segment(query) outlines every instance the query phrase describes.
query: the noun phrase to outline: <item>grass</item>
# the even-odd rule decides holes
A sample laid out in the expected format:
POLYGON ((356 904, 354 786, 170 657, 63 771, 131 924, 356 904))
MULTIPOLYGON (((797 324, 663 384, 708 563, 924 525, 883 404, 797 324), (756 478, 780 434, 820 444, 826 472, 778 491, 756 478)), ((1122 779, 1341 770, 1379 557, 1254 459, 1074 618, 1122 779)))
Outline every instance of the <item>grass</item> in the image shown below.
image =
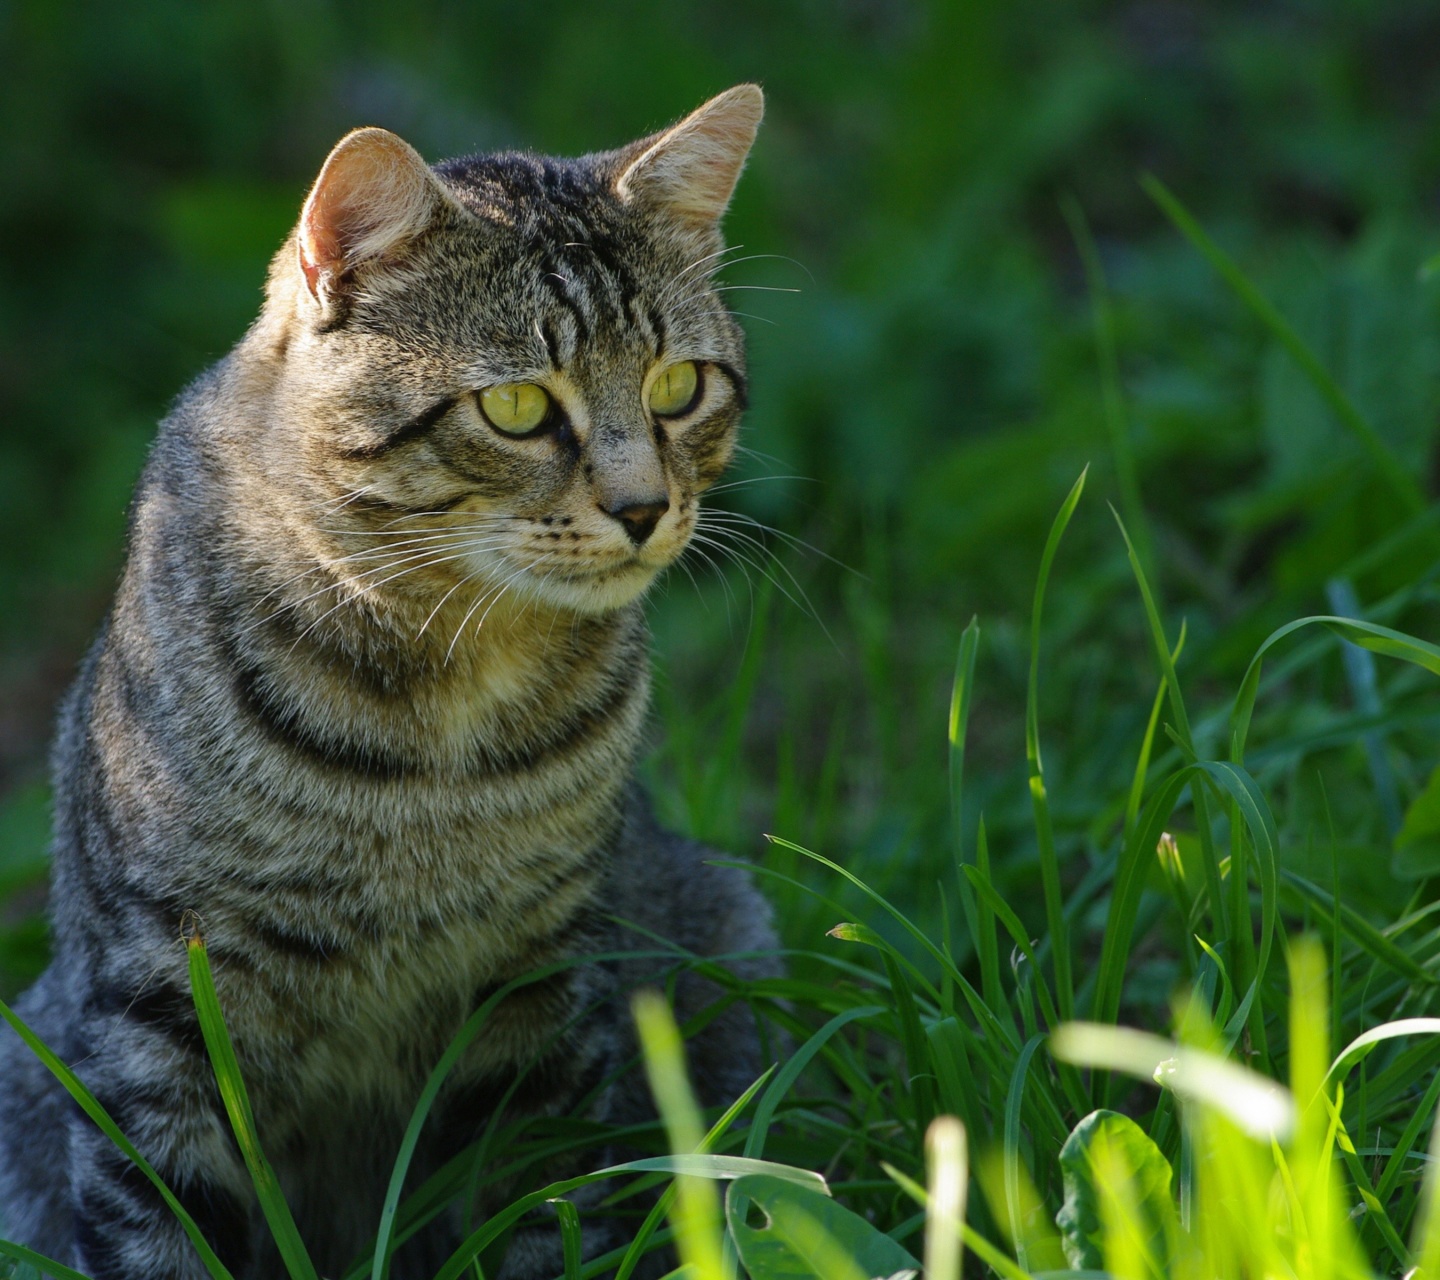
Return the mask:
MULTIPOLYGON (((37 226, 64 228, 67 251, 17 260, 0 295, 9 358, 0 385, 5 420, 54 424, 0 441, 7 561, 0 565, 0 680, 10 709, 50 705, 109 592, 125 499, 152 423, 173 390, 234 339, 316 158, 361 110, 440 156, 484 140, 578 151, 637 133, 742 77, 765 80, 773 112, 728 228, 746 252, 795 254, 736 265, 735 284, 804 288, 800 295, 745 293, 754 391, 747 455, 719 504, 810 542, 849 566, 790 551, 656 600, 660 740, 647 777, 668 822, 754 860, 788 947, 787 977, 731 990, 792 1047, 730 1114, 703 1117, 702 1163, 680 1163, 695 1129, 627 1134, 651 1159, 604 1179, 634 1241, 605 1264, 627 1276, 647 1249, 675 1242, 700 1273, 886 1275, 923 1260, 930 1275, 1377 1276, 1440 1268, 1437 1146, 1440 811, 1434 468, 1440 358, 1432 194, 1440 180, 1429 79, 1405 80, 1405 51, 1434 47, 1427 5, 1224 5, 1157 35, 1139 6, 1070 5, 1038 24, 1023 5, 856 5, 821 25, 804 6, 715 25, 692 6, 634 6, 624 41, 613 16, 516 14, 499 42, 480 13, 398 22, 363 2, 341 32, 324 4, 275 14, 245 36, 272 70, 250 87, 209 54, 230 20, 152 2, 135 11, 166 66, 102 14, 79 27, 26 22, 11 95, 34 116, 0 141, 11 176, 0 209, 20 246, 37 226), (717 1199, 662 1190, 676 1170, 716 1182, 717 1199), (96 85, 122 95, 126 111, 95 110, 96 85), (621 85, 597 107, 582 86, 621 85)), ((471 1154, 407 1189, 403 1149, 374 1250, 344 1280, 383 1277, 388 1249, 491 1176, 513 1177, 526 1198, 470 1231, 488 1273, 520 1208, 565 1195, 539 1173, 554 1156, 596 1143, 593 1125, 499 1119, 471 1154)), ((44 964, 42 728, 29 728, 0 798, 0 995, 10 997, 44 964)), ((263 1149, 228 1065, 242 1145, 264 1185, 263 1149)), ((666 1089, 680 1089, 673 1045, 650 1056, 666 1089)), ((570 1247, 566 1277, 600 1272, 570 1247)))

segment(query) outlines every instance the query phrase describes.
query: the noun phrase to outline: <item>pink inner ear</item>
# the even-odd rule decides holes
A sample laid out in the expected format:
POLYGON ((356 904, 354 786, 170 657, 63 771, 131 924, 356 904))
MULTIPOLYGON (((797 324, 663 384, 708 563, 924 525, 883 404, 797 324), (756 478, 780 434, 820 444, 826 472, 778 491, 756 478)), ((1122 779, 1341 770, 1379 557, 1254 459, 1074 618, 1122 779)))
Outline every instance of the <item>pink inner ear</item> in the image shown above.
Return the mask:
POLYGON ((298 238, 299 262, 310 292, 318 298, 326 279, 337 280, 362 261, 381 258, 391 249, 423 231, 443 197, 422 159, 404 141, 382 129, 360 129, 339 142, 328 158, 304 208, 298 238))
POLYGON ((311 294, 318 298, 319 282, 322 272, 333 271, 343 265, 343 248, 332 227, 316 216, 319 200, 314 200, 306 210, 299 235, 299 256, 301 268, 311 294))

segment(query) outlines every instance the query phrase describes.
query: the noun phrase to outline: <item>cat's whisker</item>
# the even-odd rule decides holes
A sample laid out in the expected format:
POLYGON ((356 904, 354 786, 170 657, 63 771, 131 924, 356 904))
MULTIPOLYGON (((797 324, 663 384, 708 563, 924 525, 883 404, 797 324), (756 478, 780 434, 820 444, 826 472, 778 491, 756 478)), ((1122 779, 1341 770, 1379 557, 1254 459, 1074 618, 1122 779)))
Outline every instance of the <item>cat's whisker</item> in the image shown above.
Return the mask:
MULTIPOLYGON (((295 609, 330 591, 338 591, 361 584, 351 600, 410 572, 463 559, 473 551, 484 550, 495 544, 469 542, 459 545, 456 555, 436 556, 435 552, 452 550, 450 546, 428 547, 386 560, 380 564, 348 577, 341 577, 304 596, 289 602, 242 630, 242 634, 246 634, 273 621, 287 611, 295 609), (370 575, 385 573, 400 565, 409 565, 406 569, 374 583, 364 584, 363 580, 370 575)), ((342 599, 313 623, 297 639, 302 639, 315 625, 348 601, 342 599)), ((317 566, 309 572, 329 570, 334 567, 331 563, 317 566)))
POLYGON ((869 581, 868 576, 822 549, 795 535, 765 523, 745 513, 723 509, 701 508, 698 517, 701 522, 708 522, 712 525, 740 523, 760 530, 765 533, 779 538, 796 549, 819 557, 864 581, 869 581))
POLYGON ((471 618, 484 602, 494 596, 476 627, 477 635, 489 612, 515 581, 527 571, 528 566, 521 566, 510 574, 497 586, 479 596, 462 619, 446 652, 445 661, 447 665, 455 649, 471 618))
POLYGON ((396 530, 393 526, 404 519, 448 516, 453 518, 458 514, 453 511, 411 513, 394 519, 378 530, 357 530, 330 528, 320 528, 321 532, 343 537, 385 537, 402 536, 414 532, 439 532, 445 529, 469 527, 480 527, 486 524, 504 525, 515 521, 523 517, 495 513, 473 512, 463 513, 471 523, 467 525, 444 525, 442 530, 396 530))
POLYGON ((703 491, 708 495, 736 489, 763 482, 794 481, 812 483, 820 483, 815 477, 799 475, 785 475, 767 474, 759 476, 750 477, 711 486, 703 491))
MULTIPOLYGON (((796 608, 809 615, 816 623, 826 637, 838 650, 839 646, 802 585, 791 570, 780 560, 771 555, 769 560, 792 584, 795 594, 791 593, 780 579, 773 574, 763 565, 738 548, 728 548, 736 555, 742 558, 772 583, 796 608)), ((770 554, 763 542, 753 536, 736 529, 710 526, 710 533, 723 534, 755 546, 757 553, 770 554)), ((701 537, 697 530, 691 537, 701 537)))
POLYGON ((777 292, 797 294, 803 291, 797 287, 768 286, 749 284, 720 284, 711 286, 711 291, 717 293, 733 291, 758 291, 777 292))
MULTIPOLYGON (((360 598, 389 583, 423 569, 465 558, 467 553, 463 552, 455 555, 430 559, 422 559, 378 581, 355 588, 356 579, 348 579, 337 585, 352 588, 351 592, 312 621, 296 638, 291 647, 291 651, 327 618, 348 604, 355 604, 360 598)), ((379 572, 384 570, 378 569, 370 572, 379 572)), ((278 616, 278 612, 270 617, 278 616)))
POLYGON ((466 575, 458 581, 443 595, 422 624, 416 634, 417 642, 448 600, 459 590, 475 578, 481 575, 482 571, 478 569, 466 575))

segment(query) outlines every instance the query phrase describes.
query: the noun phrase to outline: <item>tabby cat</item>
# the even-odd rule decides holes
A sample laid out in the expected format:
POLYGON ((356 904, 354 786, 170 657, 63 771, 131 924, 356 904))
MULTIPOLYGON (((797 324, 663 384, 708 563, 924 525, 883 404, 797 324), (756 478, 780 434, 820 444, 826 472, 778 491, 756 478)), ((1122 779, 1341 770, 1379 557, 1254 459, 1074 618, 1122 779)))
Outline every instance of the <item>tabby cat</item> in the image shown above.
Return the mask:
MULTIPOLYGON (((742 873, 705 864, 706 849, 656 828, 632 778, 648 712, 647 633, 639 597, 687 547, 701 495, 729 461, 746 392, 742 336, 711 280, 723 252, 718 226, 762 118, 762 93, 747 84, 718 96, 668 131, 576 161, 505 152, 427 166, 407 143, 377 127, 351 132, 331 152, 271 270, 262 314, 233 352, 197 380, 163 424, 131 509, 128 560, 114 605, 62 711, 55 754, 54 961, 17 1009, 81 1077, 177 1194, 237 1278, 282 1275, 220 1102, 189 997, 182 918, 200 921, 265 1145, 318 1269, 337 1277, 373 1237, 388 1171, 423 1081, 465 1018, 502 983, 556 960, 656 945, 644 930, 705 956, 773 948, 768 909, 742 873)), ((147 1180, 74 1106, 13 1033, 0 1026, 0 1230, 98 1280, 188 1280, 205 1274, 197 1253, 147 1180)), ((423 1136, 410 1187, 474 1141, 518 1075, 508 1114, 571 1111, 626 1123, 649 1115, 623 993, 659 961, 586 962, 507 998, 450 1078, 423 1136)), ((732 1098, 759 1070, 756 1029, 730 1007, 691 1043, 693 1066, 708 1101, 732 1098)), ((553 1228, 540 1221, 516 1234, 501 1275, 547 1277, 561 1270, 553 1228)), ((394 1275, 430 1276, 458 1239, 446 1222, 401 1249, 394 1275)), ((715 999, 715 987, 683 976, 675 991, 682 1018, 715 999)), ((610 1246, 600 1225, 586 1226, 587 1251, 610 1246)), ((766 959, 740 959, 742 973, 770 972, 766 959)))

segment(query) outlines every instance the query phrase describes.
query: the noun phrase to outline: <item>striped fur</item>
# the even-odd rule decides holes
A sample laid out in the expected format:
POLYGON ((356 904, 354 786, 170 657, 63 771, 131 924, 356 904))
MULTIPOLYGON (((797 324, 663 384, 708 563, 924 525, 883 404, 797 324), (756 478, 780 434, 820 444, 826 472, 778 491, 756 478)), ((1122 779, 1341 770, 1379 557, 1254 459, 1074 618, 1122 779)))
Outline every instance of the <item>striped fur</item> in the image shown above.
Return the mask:
MULTIPOLYGON (((631 779, 648 712, 647 636, 639 596, 686 547, 701 494, 727 464, 745 394, 742 336, 708 281, 721 246, 717 224, 759 120, 759 90, 742 85, 657 137, 575 162, 515 154, 450 161, 430 171, 394 136, 365 129, 338 145, 271 272, 265 310, 235 351, 195 382, 163 424, 132 508, 128 562, 112 609, 62 712, 55 753, 54 962, 18 1008, 77 1071, 185 1202, 238 1278, 279 1274, 219 1102, 188 994, 181 920, 193 912, 207 940, 263 1137, 321 1271, 337 1275, 373 1233, 390 1161, 423 1080, 465 1017, 501 983, 552 960, 641 945, 616 916, 707 954, 772 947, 766 908, 743 876, 703 864, 704 849, 656 829, 631 779), (476 393, 488 384, 542 382, 562 413, 534 439, 507 438, 480 417, 476 393), (699 364, 703 390, 685 418, 653 420, 646 408, 647 379, 679 359, 699 364), (640 545, 613 511, 658 496, 666 510, 640 545)), ((148 1184, 74 1109, 8 1030, 0 1035, 0 1220, 9 1235, 104 1280, 200 1277, 198 1257, 148 1184)), ((627 1061, 634 1050, 620 992, 646 975, 639 962, 584 965, 510 997, 455 1072, 416 1163, 417 1179, 468 1143, 518 1072, 528 1068, 512 1106, 546 1114, 578 1106, 621 1121, 648 1113, 627 1061)), ((758 1067, 754 1038, 731 1011, 710 1025, 695 1050, 709 1099, 735 1094, 758 1067)), ((559 1269, 545 1228, 522 1234, 504 1274, 547 1276, 559 1269)), ((454 1241, 440 1228, 402 1252, 395 1274, 425 1276, 454 1241)), ((701 983, 680 983, 686 1012, 711 998, 701 983)))

